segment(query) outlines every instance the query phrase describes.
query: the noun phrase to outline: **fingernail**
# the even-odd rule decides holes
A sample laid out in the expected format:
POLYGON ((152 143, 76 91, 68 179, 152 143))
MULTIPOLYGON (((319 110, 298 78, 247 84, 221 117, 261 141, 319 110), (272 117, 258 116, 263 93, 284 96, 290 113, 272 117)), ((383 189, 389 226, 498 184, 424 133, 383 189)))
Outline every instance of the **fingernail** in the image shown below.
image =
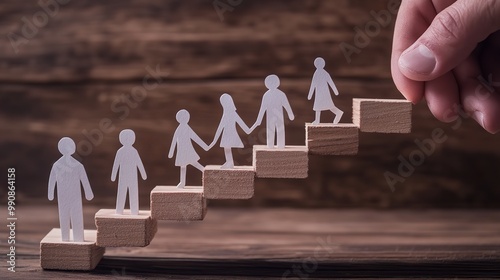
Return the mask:
POLYGON ((424 45, 420 44, 412 49, 404 52, 400 58, 399 63, 400 67, 404 68, 412 72, 420 74, 429 74, 433 72, 437 63, 436 59, 433 53, 424 45))
POLYGON ((475 111, 472 116, 475 121, 479 124, 485 129, 486 129, 485 125, 484 114, 479 111, 475 111))

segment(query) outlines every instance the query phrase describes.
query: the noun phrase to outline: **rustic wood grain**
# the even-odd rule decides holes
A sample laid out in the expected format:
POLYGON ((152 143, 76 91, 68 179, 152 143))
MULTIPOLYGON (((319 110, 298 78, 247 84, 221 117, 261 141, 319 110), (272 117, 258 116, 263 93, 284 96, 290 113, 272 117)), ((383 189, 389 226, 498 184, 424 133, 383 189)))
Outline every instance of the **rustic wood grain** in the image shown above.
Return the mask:
POLYGON ((151 213, 153 218, 158 220, 175 221, 199 221, 204 219, 207 211, 207 204, 203 192, 203 187, 197 187, 187 186, 181 189, 174 186, 158 186, 151 191, 151 213))
POLYGON ((383 133, 410 133, 412 125, 412 103, 403 99, 361 99, 355 98, 353 101, 353 122, 362 132, 383 133))
POLYGON ((291 179, 303 179, 308 177, 309 164, 308 151, 307 146, 285 146, 285 148, 269 148, 265 145, 255 145, 253 148, 253 165, 255 169, 255 174, 257 178, 268 178, 291 179))
POLYGON ((131 215, 129 210, 125 210, 124 215, 117 215, 115 209, 100 209, 95 215, 95 223, 97 230, 97 234, 96 245, 100 247, 143 247, 148 246, 155 235, 157 231, 157 221, 151 218, 151 211, 140 211, 138 215, 131 215))
MULTIPOLYGON (((150 246, 145 248, 109 248, 96 270, 91 273, 71 273, 44 271, 39 266, 39 242, 52 227, 57 226, 57 209, 53 206, 25 206, 19 208, 18 216, 24 227, 18 233, 18 272, 10 275, 11 279, 44 279, 65 277, 80 279, 97 279, 116 276, 149 278, 160 277, 230 277, 273 277, 280 278, 288 271, 292 271, 291 277, 299 277, 292 269, 313 261, 317 261, 317 269, 306 274, 311 278, 353 277, 426 278, 491 278, 500 276, 498 264, 500 260, 499 211, 462 210, 458 211, 424 210, 375 211, 371 210, 301 210, 279 209, 211 209, 203 222, 160 222, 158 233, 150 246)), ((94 213, 100 209, 87 205, 84 216, 87 228, 91 227, 94 213)))
POLYGON ((94 230, 85 230, 84 234, 85 238, 85 242, 61 242, 61 230, 58 228, 53 228, 40 242, 40 265, 43 269, 66 270, 76 270, 87 271, 95 269, 102 258, 106 248, 96 246, 96 238, 97 232, 94 230))
POLYGON ((206 166, 203 175, 203 188, 205 199, 248 199, 252 198, 254 194, 254 190, 255 168, 252 166, 236 166, 232 169, 221 169, 221 166, 206 166))
POLYGON ((325 124, 313 125, 309 123, 306 126, 306 142, 310 154, 327 156, 340 155, 356 155, 359 150, 359 128, 352 124, 325 124))
POLYGON ((261 78, 273 73, 289 77, 311 77, 314 70, 313 61, 318 56, 322 56, 329 62, 328 69, 337 77, 390 77, 389 64, 391 33, 394 17, 388 26, 380 28, 379 34, 368 39, 368 45, 358 49, 360 54, 354 54, 350 64, 344 57, 339 46, 342 41, 354 45, 355 28, 364 29, 367 23, 375 20, 369 11, 387 10, 387 1, 350 1, 346 0, 324 1, 304 0, 282 1, 245 1, 231 12, 224 13, 224 21, 221 21, 211 1, 195 0, 187 2, 179 0, 155 0, 146 2, 138 0, 116 0, 101 2, 73 1, 61 7, 58 13, 49 19, 48 24, 38 30, 35 36, 19 47, 16 54, 6 35, 14 33, 22 37, 23 17, 32 23, 34 14, 41 10, 36 1, 23 1, 7 0, 0 7, 0 34, 5 35, 0 43, 0 66, 3 70, 0 81, 33 82, 37 83, 142 80, 146 65, 161 65, 164 72, 161 76, 171 79, 238 78, 261 78), (310 68, 310 73, 302 70, 310 68))

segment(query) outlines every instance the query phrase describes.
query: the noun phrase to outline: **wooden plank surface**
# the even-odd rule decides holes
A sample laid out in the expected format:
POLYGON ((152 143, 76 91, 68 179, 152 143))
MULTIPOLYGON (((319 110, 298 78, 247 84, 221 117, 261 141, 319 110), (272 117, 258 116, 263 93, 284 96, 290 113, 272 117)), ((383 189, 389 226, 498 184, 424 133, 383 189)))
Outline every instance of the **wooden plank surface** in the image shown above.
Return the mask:
MULTIPOLYGON (((366 23, 373 20, 370 11, 387 10, 387 1, 351 1, 345 0, 325 1, 303 0, 283 1, 245 1, 231 12, 226 12, 222 22, 211 1, 199 0, 187 1, 175 0, 157 0, 144 2, 139 0, 115 0, 111 1, 72 1, 60 7, 59 12, 48 20, 48 24, 42 28, 38 28, 35 36, 15 52, 7 37, 0 42, 0 64, 3 70, 0 81, 37 82, 77 82, 97 80, 109 81, 142 80, 145 66, 159 64, 168 70, 170 79, 237 78, 253 78, 264 77, 272 73, 290 77, 308 77, 313 75, 301 70, 313 68, 312 62, 318 56, 323 56, 332 64, 330 68, 336 76, 390 77, 388 58, 390 54, 391 25, 381 29, 379 34, 370 39, 369 48, 363 48, 348 64, 338 45, 343 42, 354 44, 355 27, 364 28, 366 23)), ((12 34, 22 35, 23 17, 33 23, 33 16, 41 9, 36 1, 23 1, 7 0, 0 7, 0 34, 12 34)))
MULTIPOLYGON (((158 277, 213 279, 220 277, 282 277, 291 271, 290 277, 300 277, 295 273, 305 273, 309 278, 356 277, 385 277, 402 278, 419 277, 432 278, 479 277, 500 277, 500 223, 500 212, 463 210, 457 211, 429 210, 409 211, 335 210, 243 209, 210 209, 204 222, 177 223, 171 222, 160 222, 158 232, 151 245, 145 248, 109 248, 96 271, 89 273, 72 273, 44 271, 38 266, 39 242, 52 227, 57 226, 57 209, 52 206, 23 206, 18 209, 18 273, 9 274, 10 279, 48 279, 52 277, 65 277, 79 279, 98 279, 118 276, 151 278, 158 277), (305 264, 307 268, 317 264, 316 269, 293 271, 294 267, 301 267, 305 264)), ((94 213, 99 209, 88 205, 85 209, 85 226, 91 229, 94 213)), ((2 251, 6 244, 1 243, 2 251)))

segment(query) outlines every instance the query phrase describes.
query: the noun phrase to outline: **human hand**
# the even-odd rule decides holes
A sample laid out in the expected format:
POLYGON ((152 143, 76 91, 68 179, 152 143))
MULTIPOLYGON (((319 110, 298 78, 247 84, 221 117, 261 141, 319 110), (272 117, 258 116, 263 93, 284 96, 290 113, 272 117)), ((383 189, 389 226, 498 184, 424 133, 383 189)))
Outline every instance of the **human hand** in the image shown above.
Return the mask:
POLYGON ((48 195, 48 199, 49 201, 53 201, 54 199, 54 194, 53 193, 49 193, 48 195))
POLYGON ((432 113, 441 121, 450 122, 457 120, 462 109, 471 116, 485 129, 491 133, 499 133, 500 127, 500 1, 492 0, 475 1, 465 0, 451 0, 441 1, 423 0, 419 1, 403 0, 399 12, 395 30, 392 58, 392 74, 395 84, 407 99, 416 103, 425 98, 432 113))

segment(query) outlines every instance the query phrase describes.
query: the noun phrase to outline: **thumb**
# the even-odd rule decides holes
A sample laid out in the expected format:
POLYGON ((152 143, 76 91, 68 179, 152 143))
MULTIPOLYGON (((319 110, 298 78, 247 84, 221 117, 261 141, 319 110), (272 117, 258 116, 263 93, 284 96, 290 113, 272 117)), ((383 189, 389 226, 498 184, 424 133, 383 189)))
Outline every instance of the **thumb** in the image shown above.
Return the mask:
POLYGON ((430 26, 419 39, 402 54, 399 60, 399 67, 402 73, 410 79, 418 81, 426 81, 433 80, 439 77, 453 69, 466 59, 470 55, 480 42, 484 40, 491 34, 500 29, 500 1, 492 0, 475 1, 465 0, 459 0, 442 11, 436 16, 430 26))

